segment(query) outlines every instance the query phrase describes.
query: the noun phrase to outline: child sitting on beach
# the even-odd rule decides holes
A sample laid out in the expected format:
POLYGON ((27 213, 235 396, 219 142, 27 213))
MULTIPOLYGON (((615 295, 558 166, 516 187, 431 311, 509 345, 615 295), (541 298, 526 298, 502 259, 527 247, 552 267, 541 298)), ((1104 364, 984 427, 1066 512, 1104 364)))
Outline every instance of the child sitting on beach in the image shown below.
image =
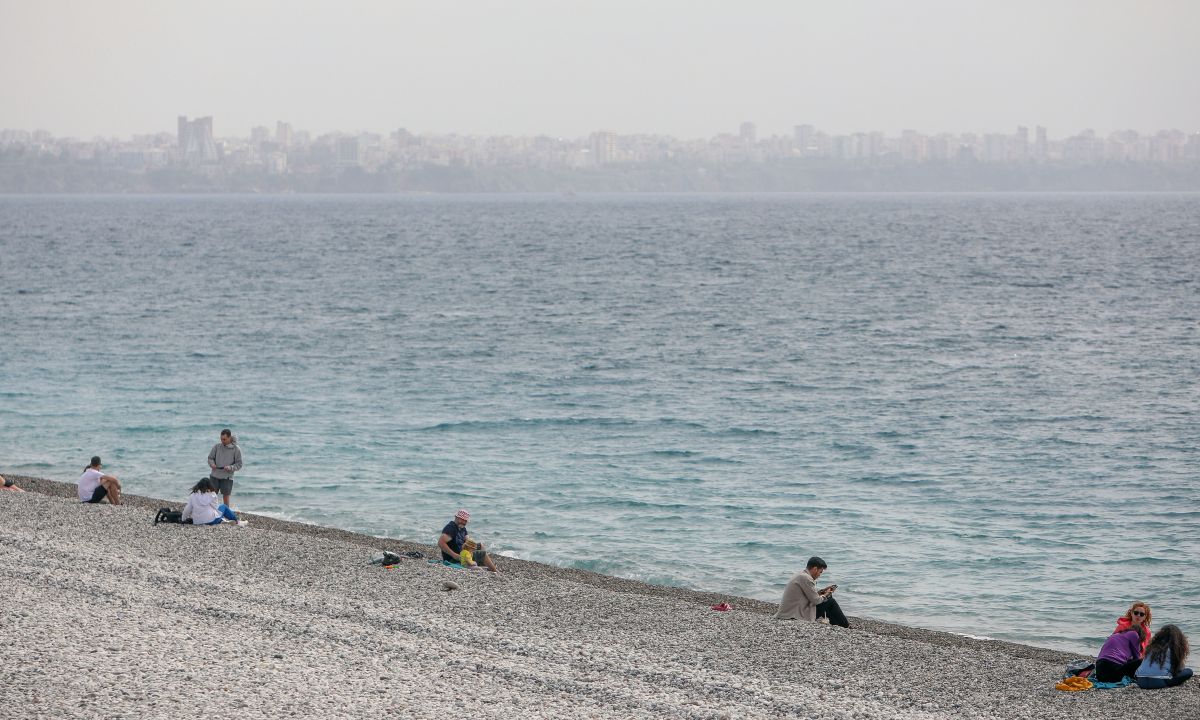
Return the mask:
POLYGON ((182 512, 182 520, 186 522, 190 521, 196 525, 219 525, 225 520, 238 522, 237 514, 227 506, 219 501, 217 494, 217 488, 209 478, 204 478, 193 486, 188 500, 182 512))
POLYGON ((1155 633, 1149 644, 1145 657, 1136 674, 1137 685, 1143 689, 1161 689, 1182 684, 1193 676, 1193 669, 1183 666, 1190 649, 1186 636, 1178 627, 1169 623, 1155 633))
POLYGON ((491 556, 482 545, 468 539, 466 527, 470 519, 470 513, 465 509, 461 509, 456 512, 453 520, 447 523, 438 539, 438 546, 441 551, 443 562, 456 563, 469 567, 463 560, 463 552, 469 542, 473 543, 473 549, 467 553, 467 557, 474 566, 481 562, 492 572, 499 572, 491 556))
POLYGON ((478 565, 473 559, 473 554, 479 544, 472 538, 468 537, 459 553, 460 559, 460 564, 464 567, 478 567, 478 565))

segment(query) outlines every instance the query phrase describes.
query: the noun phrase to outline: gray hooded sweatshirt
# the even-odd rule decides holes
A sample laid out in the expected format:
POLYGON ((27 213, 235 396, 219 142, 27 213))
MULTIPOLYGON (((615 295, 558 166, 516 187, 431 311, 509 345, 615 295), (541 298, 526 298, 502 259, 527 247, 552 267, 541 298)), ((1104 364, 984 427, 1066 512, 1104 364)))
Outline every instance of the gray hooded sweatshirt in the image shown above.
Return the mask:
POLYGON ((211 477, 218 479, 227 479, 232 477, 234 473, 242 468, 242 454, 235 438, 231 438, 229 446, 217 442, 208 455, 209 464, 217 466, 211 470, 211 477), (230 466, 232 471, 223 470, 225 466, 230 466))

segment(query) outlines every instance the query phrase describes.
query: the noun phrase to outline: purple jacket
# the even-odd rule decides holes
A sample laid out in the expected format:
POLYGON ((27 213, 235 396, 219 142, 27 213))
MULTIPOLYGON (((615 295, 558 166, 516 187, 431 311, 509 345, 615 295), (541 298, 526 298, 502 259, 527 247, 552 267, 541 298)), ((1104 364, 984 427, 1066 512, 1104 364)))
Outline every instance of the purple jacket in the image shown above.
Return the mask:
POLYGON ((1119 632, 1110 635, 1103 645, 1097 657, 1098 660, 1107 660, 1122 665, 1134 659, 1140 658, 1142 654, 1140 637, 1135 630, 1119 632))

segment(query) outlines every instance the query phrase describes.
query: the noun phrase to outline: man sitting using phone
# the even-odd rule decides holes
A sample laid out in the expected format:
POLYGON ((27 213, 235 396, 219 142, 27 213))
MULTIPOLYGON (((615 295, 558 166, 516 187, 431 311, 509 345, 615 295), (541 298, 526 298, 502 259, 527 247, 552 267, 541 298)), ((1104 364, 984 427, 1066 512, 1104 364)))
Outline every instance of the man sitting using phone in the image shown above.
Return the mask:
POLYGON ((825 617, 830 624, 850 628, 849 623, 833 595, 838 585, 831 585, 819 591, 815 587, 815 581, 827 568, 826 562, 819 557, 815 556, 809 559, 805 570, 798 573, 789 581, 782 598, 779 609, 774 617, 778 619, 802 619, 812 622, 825 617))

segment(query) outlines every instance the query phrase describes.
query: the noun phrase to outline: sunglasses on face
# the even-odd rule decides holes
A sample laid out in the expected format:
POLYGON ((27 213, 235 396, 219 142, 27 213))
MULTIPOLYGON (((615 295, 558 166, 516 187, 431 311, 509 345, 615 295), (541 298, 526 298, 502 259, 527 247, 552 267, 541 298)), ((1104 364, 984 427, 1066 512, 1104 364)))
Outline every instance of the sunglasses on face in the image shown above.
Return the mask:
POLYGON ((1139 610, 1135 610, 1131 613, 1136 616, 1144 616, 1146 615, 1145 611, 1139 610))

